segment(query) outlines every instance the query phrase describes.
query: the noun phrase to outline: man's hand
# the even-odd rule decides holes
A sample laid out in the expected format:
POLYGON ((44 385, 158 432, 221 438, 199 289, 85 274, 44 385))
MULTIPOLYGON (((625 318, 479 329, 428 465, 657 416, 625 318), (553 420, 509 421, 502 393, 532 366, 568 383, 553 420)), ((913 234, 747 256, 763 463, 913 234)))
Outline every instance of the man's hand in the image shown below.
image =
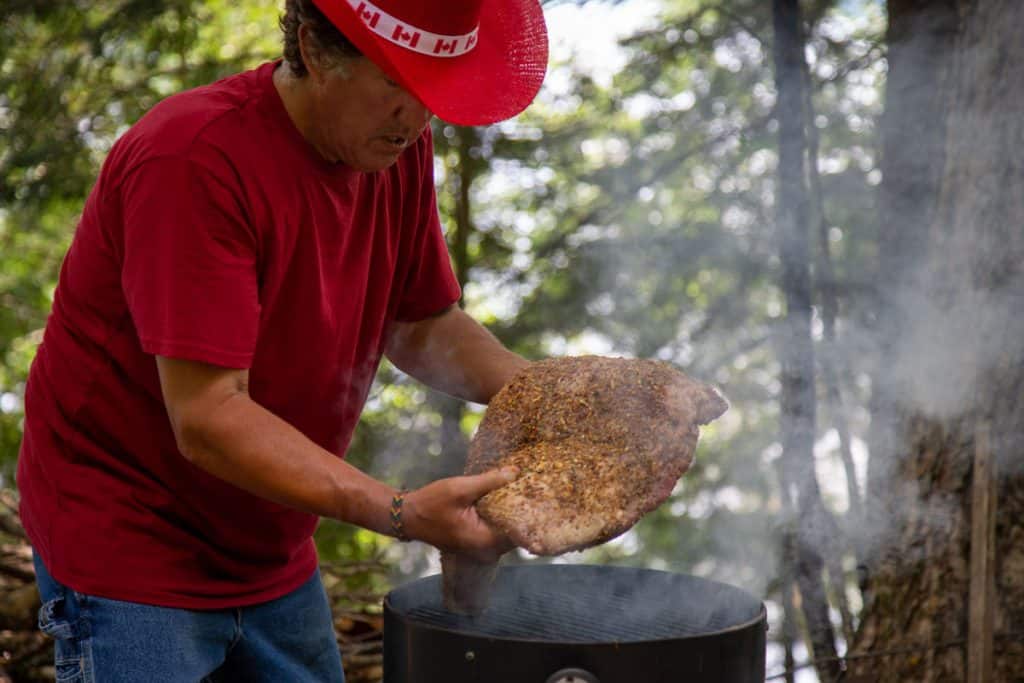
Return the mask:
POLYGON ((454 477, 439 480, 407 494, 403 507, 402 520, 406 533, 410 538, 428 543, 446 552, 468 555, 481 562, 496 562, 500 556, 515 547, 507 538, 487 525, 478 515, 474 506, 475 502, 488 493, 513 481, 518 474, 513 467, 476 475, 454 477))

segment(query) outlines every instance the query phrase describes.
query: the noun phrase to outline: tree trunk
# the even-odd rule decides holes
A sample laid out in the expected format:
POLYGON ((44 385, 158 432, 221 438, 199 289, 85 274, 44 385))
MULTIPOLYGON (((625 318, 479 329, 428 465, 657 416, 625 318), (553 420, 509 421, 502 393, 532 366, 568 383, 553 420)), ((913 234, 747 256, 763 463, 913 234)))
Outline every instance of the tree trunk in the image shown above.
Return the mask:
POLYGON ((1024 43, 1019 36, 1024 4, 1011 0, 909 2, 890 1, 890 75, 884 135, 880 254, 880 364, 874 384, 869 536, 877 542, 868 562, 868 595, 848 681, 964 681, 967 675, 968 608, 970 579, 972 472, 979 430, 988 429, 997 471, 994 656, 992 681, 1024 681, 1024 429, 1024 168, 1018 156, 1024 139, 1024 70, 1024 43))
POLYGON ((830 535, 831 520, 822 504, 814 467, 815 414, 814 353, 811 332, 811 311, 812 307, 808 218, 808 194, 805 169, 807 147, 805 114, 804 41, 798 0, 773 0, 775 81, 778 95, 779 147, 777 218, 777 236, 782 267, 782 288, 786 303, 786 316, 780 325, 777 346, 780 361, 781 405, 780 423, 782 447, 781 480, 786 512, 795 516, 795 548, 783 554, 783 562, 796 564, 786 570, 794 573, 807 630, 809 648, 819 663, 817 668, 822 679, 833 680, 838 673, 834 631, 831 624, 823 573, 824 563, 820 552, 830 535))

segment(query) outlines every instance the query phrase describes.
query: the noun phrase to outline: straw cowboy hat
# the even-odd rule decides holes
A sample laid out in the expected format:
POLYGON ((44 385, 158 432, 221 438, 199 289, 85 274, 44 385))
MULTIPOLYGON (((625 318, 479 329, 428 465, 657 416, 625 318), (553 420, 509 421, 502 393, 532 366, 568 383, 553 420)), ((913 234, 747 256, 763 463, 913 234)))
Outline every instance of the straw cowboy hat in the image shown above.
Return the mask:
POLYGON ((484 125, 509 118, 521 112, 534 99, 546 72, 548 52, 547 33, 539 0, 337 0, 313 0, 318 8, 362 53, 415 96, 431 111, 443 120, 460 125, 484 125))

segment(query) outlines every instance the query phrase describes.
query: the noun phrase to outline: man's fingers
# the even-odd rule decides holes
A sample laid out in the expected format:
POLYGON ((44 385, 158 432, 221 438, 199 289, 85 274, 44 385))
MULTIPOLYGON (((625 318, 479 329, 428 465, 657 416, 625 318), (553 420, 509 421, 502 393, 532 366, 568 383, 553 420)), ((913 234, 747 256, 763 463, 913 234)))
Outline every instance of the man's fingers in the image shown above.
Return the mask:
POLYGON ((517 478, 519 473, 515 467, 507 467, 501 469, 491 470, 482 474, 465 476, 467 487, 466 493, 471 497, 473 502, 490 492, 512 482, 517 478))
POLYGON ((438 481, 409 493, 405 498, 406 531, 409 536, 427 542, 444 551, 473 556, 480 562, 497 562, 500 556, 515 546, 511 540, 485 523, 476 513, 474 505, 484 495, 513 481, 520 474, 515 467, 492 470, 478 475, 457 476, 438 481))

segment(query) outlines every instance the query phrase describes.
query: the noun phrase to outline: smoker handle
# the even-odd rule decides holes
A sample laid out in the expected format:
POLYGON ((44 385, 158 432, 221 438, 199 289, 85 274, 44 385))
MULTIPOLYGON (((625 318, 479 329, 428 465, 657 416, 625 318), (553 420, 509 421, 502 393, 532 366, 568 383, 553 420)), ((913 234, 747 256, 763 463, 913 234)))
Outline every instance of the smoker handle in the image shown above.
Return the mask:
POLYGON ((567 668, 556 672, 547 679, 546 683, 600 683, 599 679, 593 674, 583 669, 575 668, 567 668))

